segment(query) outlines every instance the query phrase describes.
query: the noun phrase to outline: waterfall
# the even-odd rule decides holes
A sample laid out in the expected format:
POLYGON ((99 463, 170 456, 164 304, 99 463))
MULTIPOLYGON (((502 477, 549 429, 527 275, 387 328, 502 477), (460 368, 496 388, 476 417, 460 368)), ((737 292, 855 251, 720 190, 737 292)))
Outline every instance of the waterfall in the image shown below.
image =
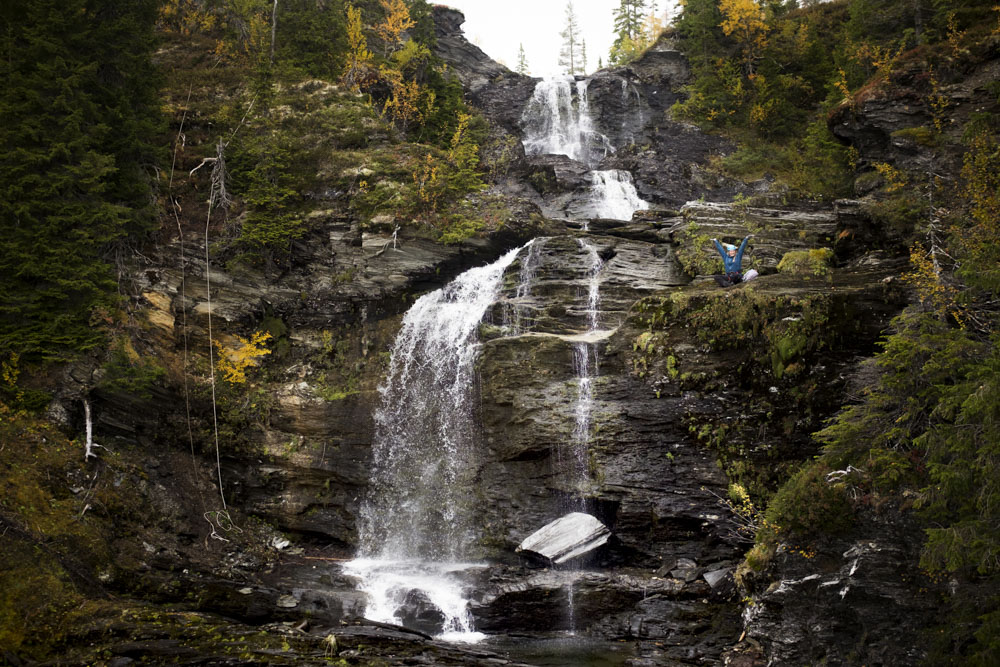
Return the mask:
POLYGON ((470 493, 480 461, 475 424, 475 360, 478 354, 477 331, 483 316, 499 295, 504 271, 517 258, 520 248, 511 251, 492 264, 467 271, 440 290, 421 296, 405 315, 391 355, 387 377, 379 388, 380 404, 376 411, 371 485, 359 516, 360 557, 345 566, 345 571, 360 578, 359 588, 370 596, 365 615, 372 620, 402 624, 401 609, 416 598, 433 606, 444 619, 444 635, 475 639, 461 577, 478 539, 474 495, 470 493))
MULTIPOLYGON (((589 480, 589 448, 591 424, 591 418, 593 410, 593 391, 592 380, 597 374, 597 347, 590 342, 592 335, 599 330, 600 274, 604 264, 595 248, 587 240, 579 239, 578 243, 588 258, 587 281, 587 329, 585 339, 574 343, 573 365, 578 384, 577 400, 574 406, 574 425, 571 443, 575 467, 573 483, 580 488, 589 480)), ((583 507, 575 507, 575 511, 581 511, 583 507)))
POLYGON ((527 155, 564 155, 589 165, 595 164, 615 150, 607 137, 598 131, 591 116, 587 89, 589 80, 576 81, 571 77, 546 78, 538 83, 522 115, 522 121, 525 127, 524 146, 527 155))
POLYGON ((640 198, 635 187, 631 174, 623 170, 605 170, 591 172, 592 190, 595 217, 623 220, 630 220, 636 210, 648 210, 650 204, 640 198))
POLYGON ((546 240, 543 236, 533 240, 528 247, 526 255, 521 258, 521 265, 518 278, 518 284, 513 299, 505 303, 503 325, 513 333, 518 334, 524 333, 532 324, 532 318, 527 314, 531 310, 525 303, 531 299, 531 288, 539 265, 541 261, 541 251, 546 240))
MULTIPOLYGON (((521 118, 525 131, 523 142, 526 155, 565 155, 592 168, 616 150, 607 137, 599 131, 590 111, 589 80, 574 81, 572 77, 548 78, 538 82, 521 118)), ((622 170, 596 170, 590 172, 591 184, 589 198, 593 217, 630 220, 635 210, 649 209, 649 204, 639 197, 630 173, 622 170)), ((622 96, 628 100, 628 82, 622 79, 622 96)))

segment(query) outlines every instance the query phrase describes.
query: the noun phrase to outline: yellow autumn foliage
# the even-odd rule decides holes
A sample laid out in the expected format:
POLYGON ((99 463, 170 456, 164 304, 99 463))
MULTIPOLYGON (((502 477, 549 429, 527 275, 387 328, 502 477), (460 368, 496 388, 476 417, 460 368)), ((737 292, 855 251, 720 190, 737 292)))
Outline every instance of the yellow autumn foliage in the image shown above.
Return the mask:
POLYGON ((766 44, 769 27, 766 21, 766 15, 761 5, 754 0, 720 0, 719 6, 723 19, 720 25, 724 33, 737 41, 743 54, 745 74, 749 75, 754 73, 754 64, 759 57, 760 52, 766 44))
POLYGON ((382 23, 376 26, 375 30, 379 37, 385 41, 385 55, 396 51, 402 44, 402 33, 415 25, 403 0, 379 0, 385 12, 385 17, 382 23))
POLYGON ((248 339, 238 336, 234 336, 240 345, 236 347, 228 347, 217 341, 212 341, 218 351, 219 357, 216 363, 216 368, 223 376, 226 381, 235 384, 246 382, 246 369, 256 364, 256 359, 272 352, 263 345, 272 338, 271 334, 263 331, 257 331, 248 339))
POLYGON ((350 4, 346 6, 346 30, 348 45, 345 67, 342 79, 345 84, 354 91, 367 85, 373 76, 372 55, 363 32, 362 25, 361 11, 350 4))

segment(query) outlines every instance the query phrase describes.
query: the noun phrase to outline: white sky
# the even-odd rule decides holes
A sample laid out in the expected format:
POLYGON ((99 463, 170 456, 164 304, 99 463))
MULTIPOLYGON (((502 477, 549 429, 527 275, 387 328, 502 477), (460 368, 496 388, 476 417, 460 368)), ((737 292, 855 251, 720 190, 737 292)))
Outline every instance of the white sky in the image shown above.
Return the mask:
MULTIPOLYGON (((504 62, 512 70, 516 65, 519 45, 523 43, 531 75, 542 76, 559 73, 558 55, 561 44, 560 32, 565 28, 566 0, 441 0, 442 4, 460 9, 467 19, 462 28, 467 38, 476 44, 495 60, 504 62)), ((606 65, 609 50, 614 40, 612 11, 620 6, 620 0, 573 0, 574 12, 586 43, 589 72, 596 70, 599 55, 606 65)), ((656 4, 660 13, 668 3, 673 8, 674 0, 658 0, 656 4)))

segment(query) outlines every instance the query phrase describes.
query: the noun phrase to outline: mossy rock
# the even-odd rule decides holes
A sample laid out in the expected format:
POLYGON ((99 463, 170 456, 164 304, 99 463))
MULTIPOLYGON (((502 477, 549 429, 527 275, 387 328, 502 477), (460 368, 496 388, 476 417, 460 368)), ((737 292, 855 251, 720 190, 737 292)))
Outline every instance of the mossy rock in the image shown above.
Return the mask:
POLYGON ((779 272, 803 277, 807 279, 811 277, 828 278, 832 275, 832 265, 834 254, 831 248, 815 248, 807 250, 796 250, 785 253, 777 267, 779 272))

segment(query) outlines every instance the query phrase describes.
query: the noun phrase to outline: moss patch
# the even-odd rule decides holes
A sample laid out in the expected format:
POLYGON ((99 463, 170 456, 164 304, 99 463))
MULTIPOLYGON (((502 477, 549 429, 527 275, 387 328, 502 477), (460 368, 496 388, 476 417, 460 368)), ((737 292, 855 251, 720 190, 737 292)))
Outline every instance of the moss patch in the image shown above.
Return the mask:
POLYGON ((832 274, 832 265, 834 254, 830 248, 817 248, 813 249, 790 251, 783 256, 777 267, 779 272, 794 275, 807 280, 814 277, 819 278, 829 278, 832 274))

